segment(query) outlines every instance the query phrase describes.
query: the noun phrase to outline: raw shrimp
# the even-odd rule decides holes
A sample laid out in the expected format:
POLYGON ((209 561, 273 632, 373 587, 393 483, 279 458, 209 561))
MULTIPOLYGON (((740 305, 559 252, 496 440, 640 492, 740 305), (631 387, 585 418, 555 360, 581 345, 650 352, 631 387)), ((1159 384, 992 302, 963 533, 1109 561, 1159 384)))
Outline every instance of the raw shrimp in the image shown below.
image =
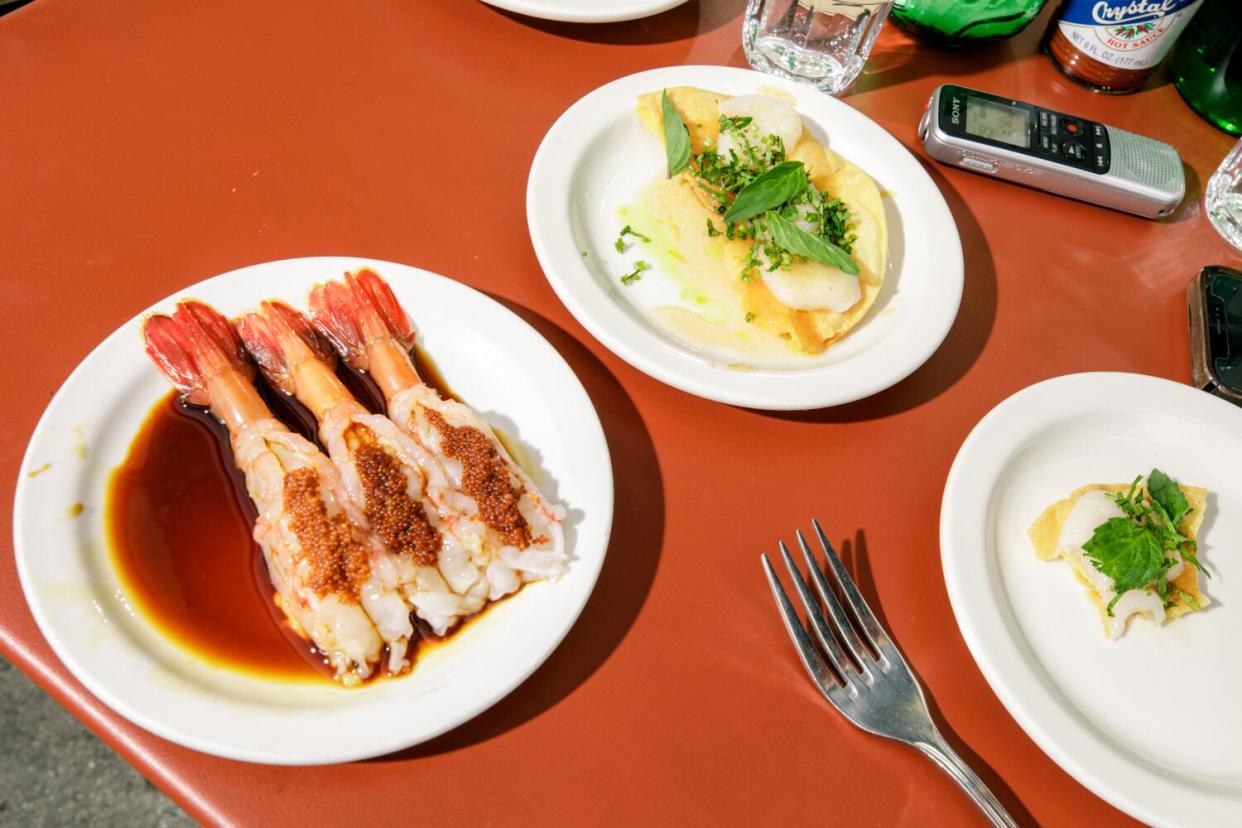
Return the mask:
POLYGON ((438 460, 453 487, 450 491, 430 493, 444 498, 443 510, 460 516, 454 532, 468 545, 473 560, 485 570, 492 600, 516 590, 522 582, 562 574, 568 564, 562 528, 564 509, 546 500, 526 473, 514 463, 485 420, 463 403, 445 400, 420 380, 409 354, 415 335, 406 315, 387 284, 376 272, 364 268, 340 280, 314 287, 309 298, 313 322, 352 366, 368 371, 383 391, 391 420, 438 460))
POLYGON ((384 570, 387 584, 399 589, 437 634, 444 634, 456 621, 483 608, 488 592, 487 582, 428 495, 428 489, 446 490, 450 485, 435 458, 381 414, 370 414, 352 395, 334 373, 335 355, 298 311, 280 302, 261 302, 260 311, 242 316, 235 324, 246 346, 272 385, 294 396, 310 410, 319 424, 319 437, 340 474, 351 502, 365 517, 369 529, 385 543, 384 570))
MULTIPOLYGON (((274 418, 253 385, 254 369, 227 319, 201 302, 180 302, 172 316, 154 315, 145 320, 143 332, 149 357, 188 403, 206 406, 228 427, 236 467, 243 473, 247 489, 259 512, 253 536, 261 548, 276 595, 276 602, 293 627, 308 637, 333 668, 338 681, 353 686, 369 676, 380 659, 384 640, 369 614, 378 597, 373 582, 379 543, 350 520, 350 506, 337 470, 315 446, 274 418)), ((389 640, 392 660, 403 661, 404 650, 400 642, 389 640)))

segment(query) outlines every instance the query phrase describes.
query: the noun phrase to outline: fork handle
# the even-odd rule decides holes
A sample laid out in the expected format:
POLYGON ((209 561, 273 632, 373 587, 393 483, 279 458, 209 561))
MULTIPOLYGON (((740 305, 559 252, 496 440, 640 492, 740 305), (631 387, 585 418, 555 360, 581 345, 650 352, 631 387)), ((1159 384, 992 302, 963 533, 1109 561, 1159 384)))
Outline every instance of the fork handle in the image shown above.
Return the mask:
POLYGON ((955 781, 972 799, 992 825, 1001 828, 1017 828, 1016 823, 1003 806, 982 781, 953 750, 938 731, 934 731, 932 739, 926 742, 920 741, 914 745, 933 761, 955 781))

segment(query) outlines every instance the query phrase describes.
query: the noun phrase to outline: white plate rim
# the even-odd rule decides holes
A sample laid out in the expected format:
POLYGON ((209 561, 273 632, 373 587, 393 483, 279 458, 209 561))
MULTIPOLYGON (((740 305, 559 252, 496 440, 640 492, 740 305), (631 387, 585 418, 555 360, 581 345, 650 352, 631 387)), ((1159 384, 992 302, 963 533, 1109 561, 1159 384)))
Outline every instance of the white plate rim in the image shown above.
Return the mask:
MULTIPOLYGON (((368 257, 325 255, 274 260, 243 266, 185 286, 128 319, 93 348, 71 372, 49 402, 34 429, 20 465, 13 510, 14 559, 23 596, 41 634, 70 674, 116 714, 160 737, 193 750, 235 760, 265 764, 305 766, 348 762, 380 756, 421 744, 451 730, 487 710, 517 688, 547 660, 572 629, 592 595, 606 555, 611 529, 615 495, 610 454, 598 414, 584 387, 564 358, 534 327, 495 299, 461 282, 421 268, 368 257), (597 537, 598 556, 575 555, 570 567, 581 567, 578 577, 584 578, 572 612, 564 617, 557 634, 546 639, 540 653, 496 687, 486 701, 414 733, 403 732, 399 726, 378 734, 371 746, 348 751, 329 746, 289 756, 265 750, 245 749, 186 734, 157 716, 135 708, 81 664, 73 648, 67 645, 34 582, 26 551, 39 534, 27 519, 31 482, 40 448, 47 443, 52 422, 71 394, 78 379, 100 366, 107 350, 122 338, 132 338, 137 349, 139 322, 151 313, 169 310, 178 299, 197 295, 205 285, 291 266, 304 267, 317 276, 307 279, 307 289, 317 280, 361 266, 370 266, 386 276, 392 274, 428 279, 508 319, 518 331, 545 354, 549 366, 562 373, 562 403, 574 407, 590 437, 592 462, 598 463, 604 492, 597 515, 603 532, 597 537)), ((393 284, 399 296, 405 289, 399 284, 393 284)))
POLYGON ((508 11, 545 20, 574 23, 602 23, 630 21, 655 15, 684 4, 688 0, 604 0, 588 3, 584 2, 577 9, 567 8, 563 4, 546 0, 482 0, 485 4, 508 11))
POLYGON ((1225 400, 1172 380, 1128 372, 1084 372, 1050 378, 1017 391, 990 410, 971 431, 957 453, 946 480, 940 515, 941 562, 947 591, 960 632, 986 681, 1019 726, 1065 772, 1116 808, 1150 825, 1174 825, 1215 820, 1242 806, 1242 798, 1221 796, 1181 785, 1105 746, 1100 736, 1067 715, 1061 703, 1040 686, 1039 677, 1019 650, 993 591, 979 589, 981 583, 1003 591, 995 581, 986 539, 991 489, 1005 469, 1019 443, 1047 422, 1027 415, 1027 406, 1044 398, 1059 400, 1101 398, 1115 400, 1131 397, 1195 410, 1196 417, 1236 428, 1239 410, 1225 400), (1012 428, 1015 434, 1003 435, 1002 428, 1012 428))
MULTIPOLYGON (((942 344, 957 317, 964 287, 964 260, 958 229, 943 195, 912 153, 877 122, 837 99, 786 79, 735 67, 692 65, 646 70, 617 79, 592 90, 569 107, 549 129, 535 155, 528 178, 526 207, 529 233, 536 256, 554 292, 589 333, 633 367, 673 387, 710 400, 762 410, 808 410, 844 404, 873 395, 907 378, 926 362, 942 344), (776 88, 793 95, 800 114, 817 122, 833 119, 832 131, 846 129, 865 131, 869 145, 882 148, 895 169, 888 173, 890 191, 898 185, 912 194, 902 197, 908 202, 917 201, 936 253, 939 299, 914 318, 922 327, 919 337, 908 343, 910 331, 895 331, 900 358, 884 360, 872 350, 846 361, 790 372, 737 371, 705 362, 655 336, 605 294, 584 264, 571 230, 570 212, 577 157, 562 150, 566 143, 586 144, 590 111, 622 104, 631 109, 637 93, 672 85, 696 85, 724 91, 776 88), (839 378, 853 368, 856 375, 843 384, 839 378)), ((885 177, 884 170, 866 170, 879 180, 885 177)), ((907 251, 905 267, 912 267, 907 251)))

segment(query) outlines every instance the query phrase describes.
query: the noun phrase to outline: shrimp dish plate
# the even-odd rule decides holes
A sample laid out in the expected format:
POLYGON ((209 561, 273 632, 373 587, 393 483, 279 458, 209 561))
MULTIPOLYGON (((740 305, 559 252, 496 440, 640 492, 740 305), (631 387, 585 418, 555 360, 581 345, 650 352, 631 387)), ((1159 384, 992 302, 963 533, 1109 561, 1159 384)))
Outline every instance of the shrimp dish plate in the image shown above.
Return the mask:
POLYGON ((955 222, 941 193, 915 157, 881 126, 847 104, 806 86, 749 70, 728 67, 684 66, 646 71, 605 84, 573 104, 549 129, 532 163, 527 190, 527 224, 540 265, 562 302, 594 337, 633 366, 674 387, 708 399, 767 410, 806 410, 853 402, 896 384, 922 366, 946 338, 962 302, 964 260, 955 222))
MULTIPOLYGON (((188 286, 122 325, 83 360, 51 400, 26 449, 14 503, 14 542, 18 575, 32 614, 52 649, 76 678, 115 712, 165 739, 203 752, 239 760, 276 764, 324 764, 381 755, 426 741, 481 713, 524 681, 551 654, 572 627, 592 592, 606 552, 612 519, 613 483, 608 448, 593 404, 569 366, 535 329, 495 300, 450 279, 405 265, 348 257, 316 257, 256 264, 188 286), (235 461, 260 514, 255 530, 281 608, 330 663, 327 676, 304 681, 215 663, 170 635, 145 612, 111 554, 106 500, 112 471, 126 460, 139 425, 170 390, 161 370, 192 404, 209 388, 211 411, 229 427, 235 461), (347 354, 348 332, 338 326, 316 341, 307 324, 295 335, 312 286, 321 282, 319 311, 332 310, 331 288, 370 270, 389 280, 392 305, 406 308, 422 349, 433 357, 440 379, 474 410, 441 400, 414 379, 384 389, 393 419, 366 411, 331 379, 328 339, 347 354), (202 387, 177 370, 177 349, 187 312, 207 322, 252 312, 232 323, 238 358, 243 340, 270 382, 309 406, 319 420, 322 450, 272 419, 249 381, 234 383, 233 409, 222 404, 221 379, 202 387), (323 513, 323 502, 353 528, 352 548, 372 562, 323 575, 324 586, 290 563, 289 549, 308 548, 298 523, 323 513), (398 510, 365 514, 368 476, 380 449, 409 463, 396 499, 420 498, 426 536, 384 534, 398 510), (430 448, 450 458, 461 444, 511 473, 508 536, 490 528, 498 496, 456 480, 478 465, 423 460, 412 434, 420 427, 444 444, 430 448), (438 634, 461 624, 455 635, 416 654, 411 620, 438 634), (493 429, 522 460, 520 465, 478 443, 493 429), (271 522, 284 488, 284 509, 313 501, 320 509, 271 522), (442 498, 459 511, 435 512, 442 498), (302 345, 318 341, 326 351, 313 353, 302 345), (358 588, 341 573, 359 575, 358 588), (417 475, 434 467, 442 477, 417 475)), ((385 381, 367 338, 365 351, 378 387, 385 381)))
POLYGON ((655 15, 683 4, 687 0, 483 0, 487 5, 532 17, 553 21, 581 23, 602 23, 628 21, 655 15))
MULTIPOLYGON (((1033 385, 1002 401, 975 426, 960 448, 945 485, 940 520, 941 557, 947 589, 959 628, 987 681, 1019 725, 1061 767, 1097 795, 1144 823, 1160 826, 1236 826, 1242 803, 1242 654, 1236 639, 1242 624, 1242 481, 1237 472, 1242 450, 1242 411, 1216 396, 1164 379, 1127 373, 1085 373, 1059 377, 1033 385), (1103 602, 1089 600, 1069 561, 1043 561, 1034 544, 1058 503, 1068 513, 1066 498, 1113 488, 1132 503, 1154 490, 1167 500, 1176 480, 1187 499, 1173 511, 1188 515, 1182 529, 1196 542, 1180 546, 1187 559, 1192 552, 1205 571, 1187 565, 1175 580, 1170 568, 1164 603, 1149 601, 1166 580, 1125 594, 1151 603, 1127 621, 1121 600, 1110 617, 1103 602)), ((1100 520, 1081 510, 1058 536, 1087 535, 1100 520)), ((1106 560, 1106 532, 1074 545, 1095 560, 1106 560)), ((1093 567, 1093 589, 1122 591, 1122 581, 1101 583, 1093 567)), ((1112 512, 1121 499, 1106 499, 1101 511, 1112 512)), ((1058 544, 1045 542, 1044 557, 1058 544)))

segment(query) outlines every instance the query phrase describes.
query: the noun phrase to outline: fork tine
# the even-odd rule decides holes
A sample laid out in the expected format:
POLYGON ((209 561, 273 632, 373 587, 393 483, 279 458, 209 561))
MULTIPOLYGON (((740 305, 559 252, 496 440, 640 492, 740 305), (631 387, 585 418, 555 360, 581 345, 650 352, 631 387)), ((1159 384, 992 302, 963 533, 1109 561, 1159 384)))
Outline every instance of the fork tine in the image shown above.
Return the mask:
POLYGON ((813 629, 830 663, 847 687, 850 685, 850 677, 846 671, 850 666, 848 658, 828 624, 817 602, 812 595, 783 541, 779 541, 778 545, 784 562, 813 629))
POLYGON ((845 599, 863 628, 863 632, 874 650, 880 654, 881 660, 886 659, 882 648, 892 648, 891 640, 862 597, 853 580, 845 569, 833 547, 827 538, 818 521, 813 519, 812 524, 825 553, 826 560, 841 587, 845 599))
POLYGON ((784 624, 805 669, 815 685, 830 703, 836 704, 829 695, 829 690, 838 683, 801 623, 793 606, 780 583, 766 554, 761 554, 761 562, 784 624))
POLYGON ((835 626, 854 660, 869 681, 870 671, 867 666, 872 660, 868 651, 864 646, 835 593, 829 585, 823 571, 814 559, 806 539, 800 530, 796 530, 795 534, 817 592, 823 602, 827 607, 835 626))

